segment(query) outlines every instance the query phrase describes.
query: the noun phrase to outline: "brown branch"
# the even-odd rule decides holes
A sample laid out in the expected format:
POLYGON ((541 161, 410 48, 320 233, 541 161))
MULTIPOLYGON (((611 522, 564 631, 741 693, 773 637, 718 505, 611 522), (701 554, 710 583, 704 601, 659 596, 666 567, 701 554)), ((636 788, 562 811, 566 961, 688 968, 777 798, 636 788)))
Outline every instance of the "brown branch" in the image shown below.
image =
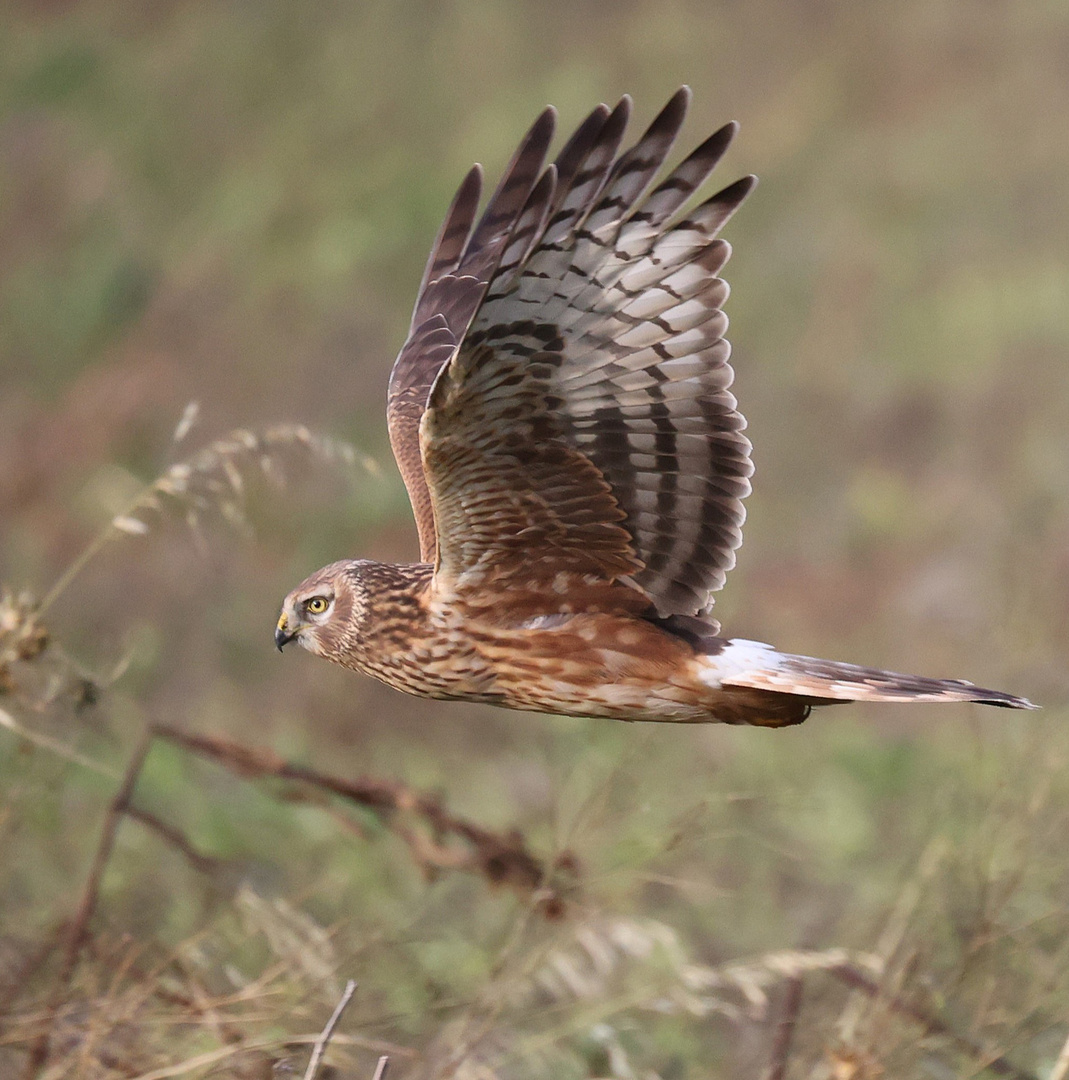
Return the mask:
POLYGON ((136 806, 131 805, 126 808, 126 815, 129 819, 137 821, 178 851, 194 869, 210 875, 216 873, 227 865, 227 860, 205 854, 197 850, 181 831, 165 822, 155 815, 136 806))
POLYGON ((998 1075, 1010 1077, 1014 1080, 1038 1080, 1036 1074, 1016 1067, 1002 1055, 992 1056, 991 1052, 978 1043, 954 1030, 941 1018, 918 1003, 908 1001, 897 995, 887 993, 875 979, 852 965, 840 965, 826 969, 832 974, 852 988, 885 1002, 891 1011, 910 1018, 923 1027, 926 1034, 945 1037, 951 1040, 957 1047, 981 1060, 985 1068, 998 1075))
POLYGON ((47 1004, 43 1029, 33 1045, 24 1073, 26 1080, 31 1080, 48 1060, 52 1031, 61 1001, 69 986, 88 935, 88 928, 97 904, 100 885, 113 848, 119 823, 127 811, 142 767, 153 740, 153 730, 147 727, 142 733, 126 768, 122 782, 109 804, 96 852, 84 885, 80 901, 74 917, 68 925, 62 965, 47 1004))
POLYGON ((800 973, 786 981, 782 1011, 777 1027, 769 1062, 764 1075, 764 1080, 785 1080, 793 1037, 802 1002, 804 976, 800 973))
MULTIPOLYGON (((248 746, 223 737, 188 733, 168 725, 156 725, 154 733, 202 757, 210 758, 236 774, 251 778, 272 777, 322 789, 371 811, 405 842, 417 863, 429 873, 450 868, 480 873, 492 883, 507 885, 527 894, 546 887, 551 868, 527 849, 522 835, 515 831, 495 833, 449 812, 435 795, 416 790, 400 782, 364 776, 354 779, 333 776, 286 760, 269 749, 248 746), (395 819, 406 813, 422 820, 432 832, 429 837, 395 819), (452 837, 464 841, 466 850, 442 842, 452 837)), ((561 897, 549 888, 546 901, 547 911, 559 911, 561 897)), ((565 855, 557 864, 575 874, 575 860, 565 855)), ((289 800, 300 798, 300 794, 289 791, 279 797, 289 800)))

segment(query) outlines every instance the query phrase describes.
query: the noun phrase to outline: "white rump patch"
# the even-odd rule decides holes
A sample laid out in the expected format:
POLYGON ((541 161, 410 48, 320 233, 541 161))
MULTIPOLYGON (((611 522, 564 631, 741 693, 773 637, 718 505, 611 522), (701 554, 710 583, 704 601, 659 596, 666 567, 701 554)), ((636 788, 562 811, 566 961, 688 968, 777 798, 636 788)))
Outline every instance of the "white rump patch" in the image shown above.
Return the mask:
POLYGON ((744 674, 756 671, 769 672, 778 670, 784 658, 771 644, 744 639, 731 639, 718 654, 697 657, 699 678, 707 685, 718 690, 725 680, 732 680, 744 674))

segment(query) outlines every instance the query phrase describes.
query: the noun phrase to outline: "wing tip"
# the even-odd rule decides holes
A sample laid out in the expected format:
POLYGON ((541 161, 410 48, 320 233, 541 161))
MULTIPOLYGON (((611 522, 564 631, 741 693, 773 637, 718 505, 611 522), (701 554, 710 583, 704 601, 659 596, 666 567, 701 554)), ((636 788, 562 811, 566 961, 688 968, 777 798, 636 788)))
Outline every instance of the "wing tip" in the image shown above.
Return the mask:
POLYGON ((996 691, 979 690, 976 697, 969 699, 977 703, 1002 708, 1026 710, 1038 710, 1042 708, 1027 698, 1011 695, 996 691))
POLYGON ((719 191, 713 198, 718 201, 723 203, 739 205, 745 200, 757 185, 758 179, 755 174, 746 174, 719 191))
POLYGON ((531 131, 541 131, 547 124, 551 135, 555 129, 559 114, 557 108, 551 104, 547 104, 540 113, 532 126, 531 131))
MULTIPOLYGON (((602 132, 609 131, 613 139, 618 141, 622 136, 629 123, 633 106, 633 101, 630 95, 625 93, 621 97, 606 119, 606 124, 602 132)), ((614 147, 613 156, 615 158, 616 149, 614 147)))
POLYGON ((674 92, 660 112, 658 117, 672 117, 675 122, 675 126, 680 126, 688 111, 693 98, 693 93, 689 85, 683 84, 674 92))

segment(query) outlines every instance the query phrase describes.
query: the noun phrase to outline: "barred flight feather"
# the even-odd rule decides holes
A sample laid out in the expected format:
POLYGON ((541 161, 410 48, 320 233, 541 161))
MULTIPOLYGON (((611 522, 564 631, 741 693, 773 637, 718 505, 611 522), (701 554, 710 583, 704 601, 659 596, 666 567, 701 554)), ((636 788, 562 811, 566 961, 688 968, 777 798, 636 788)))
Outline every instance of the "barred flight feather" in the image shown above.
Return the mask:
MULTIPOLYGON (((716 234, 753 185, 750 177, 723 190, 673 225, 671 219, 725 151, 735 126, 723 128, 642 200, 675 140, 690 97, 686 90, 678 92, 632 148, 617 155, 631 105, 625 97, 612 112, 596 109, 537 182, 520 149, 491 207, 510 189, 510 198, 476 228, 470 247, 485 252, 494 242, 484 222, 505 222, 507 205, 515 208, 503 254, 452 360, 439 373, 422 429, 422 458, 437 523, 436 551, 443 586, 450 572, 472 588, 489 565, 504 574, 507 560, 472 551, 470 537, 488 535, 482 516, 494 512, 489 492, 497 488, 502 505, 548 503, 537 512, 561 513, 541 460, 564 448, 589 462, 590 495, 600 506, 605 484, 612 499, 615 548, 605 565, 573 550, 559 568, 625 578, 649 597, 659 615, 706 613, 735 558, 752 469, 743 421, 727 388, 732 381, 723 304, 729 291, 718 275, 731 250, 716 234), (531 446, 522 462, 514 452, 518 430, 533 438, 535 427, 554 448, 531 446), (455 537, 442 527, 446 516, 461 532, 455 537), (474 501, 469 493, 482 484, 488 494, 474 501)), ((469 270, 470 256, 463 256, 455 269, 469 270)))

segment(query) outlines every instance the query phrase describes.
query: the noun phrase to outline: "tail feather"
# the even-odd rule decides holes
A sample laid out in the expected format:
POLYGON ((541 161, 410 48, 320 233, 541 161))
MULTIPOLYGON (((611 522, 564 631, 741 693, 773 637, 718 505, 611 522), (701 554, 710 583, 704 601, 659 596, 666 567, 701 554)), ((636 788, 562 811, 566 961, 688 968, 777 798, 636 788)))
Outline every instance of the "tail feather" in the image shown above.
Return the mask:
POLYGON ((1036 705, 1024 698, 977 686, 964 680, 936 679, 803 656, 781 653, 762 643, 735 639, 722 642, 722 646, 708 661, 710 674, 716 673, 720 686, 754 689, 832 702, 855 701, 905 702, 912 701, 966 701, 1006 708, 1035 709, 1036 705))

